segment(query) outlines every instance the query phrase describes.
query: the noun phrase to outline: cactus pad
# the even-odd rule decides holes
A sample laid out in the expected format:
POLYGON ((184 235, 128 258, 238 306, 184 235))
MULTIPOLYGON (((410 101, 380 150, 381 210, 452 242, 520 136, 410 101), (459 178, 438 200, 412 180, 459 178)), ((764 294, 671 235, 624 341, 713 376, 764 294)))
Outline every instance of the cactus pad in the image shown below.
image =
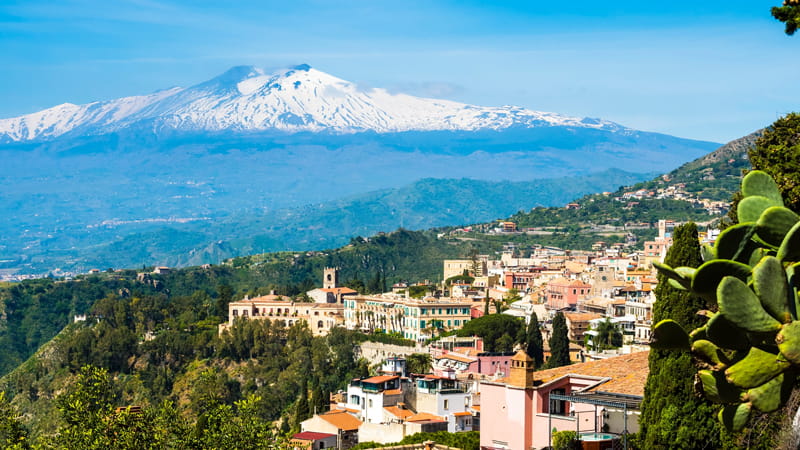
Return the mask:
POLYGON ((741 388, 748 389, 760 386, 778 375, 788 368, 790 364, 775 354, 762 350, 757 347, 752 347, 746 357, 737 362, 728 368, 725 372, 726 377, 729 382, 741 388))
POLYGON ((772 256, 766 256, 753 269, 753 287, 756 294, 760 300, 763 307, 772 317, 783 323, 788 323, 792 319, 789 308, 789 289, 786 274, 779 260, 772 256))
POLYGON ((777 185, 770 175, 765 172, 758 170, 752 170, 743 179, 741 185, 742 194, 746 197, 751 196, 762 196, 770 199, 779 205, 783 207, 783 200, 777 185))
POLYGON ((794 321, 783 326, 776 338, 776 342, 781 353, 787 360, 795 364, 800 364, 800 321, 794 321))
POLYGON ((756 232, 759 238, 769 245, 776 247, 780 246, 785 236, 794 225, 800 222, 800 217, 788 208, 780 206, 767 208, 761 215, 756 224, 756 232))
POLYGON ((661 349, 690 349, 689 336, 681 326, 673 320, 667 319, 656 324, 653 328, 650 344, 652 348, 661 349))
POLYGON ((781 324, 775 319, 762 307, 759 299, 753 291, 740 279, 732 276, 724 276, 717 289, 717 297, 721 314, 737 326, 751 332, 765 333, 776 332, 781 328, 781 324))

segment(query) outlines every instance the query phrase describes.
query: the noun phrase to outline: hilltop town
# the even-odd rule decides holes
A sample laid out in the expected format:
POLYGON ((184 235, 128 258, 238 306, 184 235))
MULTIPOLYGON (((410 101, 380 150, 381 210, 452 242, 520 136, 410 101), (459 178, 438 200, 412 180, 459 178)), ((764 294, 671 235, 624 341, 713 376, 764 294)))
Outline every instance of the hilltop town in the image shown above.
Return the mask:
MULTIPOLYGON (((302 430, 293 436, 296 443, 315 448, 348 448, 360 442, 391 443, 418 432, 455 432, 480 431, 481 448, 539 448, 551 445, 552 434, 547 430, 576 430, 595 434, 598 440, 616 441, 638 431, 639 409, 644 393, 656 278, 652 261, 662 261, 672 241, 673 221, 660 220, 656 239, 644 243, 644 251, 625 253, 620 245, 608 246, 599 241, 590 252, 539 246, 527 252, 508 244, 496 258, 485 255, 442 261, 442 278, 437 282, 395 283, 388 292, 367 295, 342 285, 337 267, 328 267, 323 270, 322 287, 306 292, 307 302, 272 294, 244 298, 228 304, 228 321, 220 325, 219 333, 226 333, 241 320, 272 320, 290 326, 304 321, 315 335, 324 336, 336 327, 399 338, 403 345, 367 342, 360 346, 361 355, 375 367, 375 375, 347 381, 347 389, 331 394, 329 409, 301 422, 302 430), (470 322, 498 314, 519 319, 528 327, 533 317, 543 335, 543 367, 537 367, 533 359, 518 346, 460 333, 470 322), (550 341, 556 314, 565 320, 571 366, 549 368, 550 341)), ((515 232, 513 223, 501 222, 498 231, 515 232)), ((717 235, 700 235, 706 244, 717 235)))

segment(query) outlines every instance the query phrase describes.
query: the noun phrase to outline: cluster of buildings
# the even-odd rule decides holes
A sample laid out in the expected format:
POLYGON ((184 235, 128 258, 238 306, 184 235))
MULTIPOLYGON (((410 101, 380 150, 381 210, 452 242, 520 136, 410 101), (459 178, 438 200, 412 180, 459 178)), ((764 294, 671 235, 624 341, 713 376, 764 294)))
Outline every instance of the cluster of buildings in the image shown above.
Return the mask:
MULTIPOLYGON (((302 423, 302 432, 294 437, 297 448, 348 448, 358 442, 373 441, 390 444, 418 431, 480 431, 481 449, 536 449, 550 446, 553 432, 564 430, 577 431, 584 441, 603 441, 599 448, 625 444, 627 434, 638 431, 639 410, 644 391, 656 278, 651 263, 665 256, 676 222, 660 221, 658 236, 642 252, 623 254, 620 248, 599 243, 593 251, 571 251, 550 247, 536 247, 525 253, 508 243, 497 260, 479 254, 467 259, 443 261, 443 281, 438 288, 414 290, 407 284, 396 284, 389 293, 364 295, 338 284, 338 268, 325 268, 322 287, 307 293, 313 302, 295 302, 271 294, 229 303, 229 322, 221 326, 221 332, 239 318, 279 320, 288 326, 304 320, 315 335, 324 335, 337 325, 368 333, 381 332, 392 333, 417 342, 417 347, 386 346, 381 352, 371 354, 371 364, 380 368, 374 376, 348 381, 348 388, 331 397, 330 411, 317 414, 302 423), (449 336, 433 340, 441 331, 458 329, 487 312, 492 313, 508 314, 528 321, 536 314, 546 344, 556 312, 563 314, 567 325, 572 365, 541 371, 523 351, 485 352, 480 338, 449 336), (412 353, 427 353, 432 363, 427 373, 409 373, 407 359, 412 353), (600 341, 598 330, 610 324, 617 330, 621 342, 600 341)), ((545 362, 550 354, 545 345, 545 362)))
MULTIPOLYGON (((682 200, 703 208, 711 215, 720 215, 725 213, 728 209, 730 205, 730 201, 715 201, 699 197, 698 195, 687 192, 685 183, 677 183, 662 187, 651 190, 641 189, 625 192, 620 196, 614 199, 623 202, 632 207, 639 206, 634 200, 651 199, 665 199, 682 200)), ((703 176, 703 180, 714 180, 714 175, 710 172, 714 169, 709 168, 703 176)))
POLYGON ((641 351, 545 370, 536 370, 532 359, 522 350, 500 354, 478 352, 467 362, 459 352, 446 353, 436 358, 433 373, 421 374, 407 373, 405 357, 385 358, 378 375, 350 381, 346 390, 333 395, 329 411, 316 414, 301 423, 301 431, 292 437, 296 449, 350 448, 360 442, 393 443, 417 432, 447 432, 479 431, 481 450, 517 449, 543 449, 551 446, 554 433, 558 431, 576 431, 584 441, 592 441, 599 448, 625 448, 628 435, 639 431, 639 419, 648 369, 648 351, 641 351), (481 361, 485 369, 482 373, 475 361, 481 361))

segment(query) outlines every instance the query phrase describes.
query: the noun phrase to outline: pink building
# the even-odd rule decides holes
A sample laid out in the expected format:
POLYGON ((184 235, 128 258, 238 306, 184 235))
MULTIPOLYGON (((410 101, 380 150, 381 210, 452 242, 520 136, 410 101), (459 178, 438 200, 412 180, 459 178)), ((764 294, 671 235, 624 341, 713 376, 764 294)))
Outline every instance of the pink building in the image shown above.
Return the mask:
POLYGON ((508 376, 511 365, 511 360, 514 355, 514 352, 485 352, 477 354, 477 361, 471 364, 470 368, 470 372, 473 373, 491 376, 502 372, 503 376, 508 376))
POLYGON ((541 272, 543 268, 540 267, 536 268, 529 268, 525 271, 504 271, 504 286, 509 289, 516 289, 522 292, 526 292, 534 287, 536 279, 540 277, 541 272))
POLYGON ((546 293, 547 306, 551 309, 558 309, 575 308, 579 298, 589 295, 591 292, 592 286, 579 280, 563 278, 563 277, 551 281, 547 284, 546 293))
POLYGON ((505 449, 519 450, 538 449, 550 446, 550 430, 568 430, 583 433, 595 433, 601 431, 611 434, 633 433, 638 431, 639 406, 643 397, 648 370, 648 352, 641 352, 536 372, 532 360, 521 350, 511 360, 510 376, 500 381, 481 381, 481 429, 480 444, 482 450, 505 449))

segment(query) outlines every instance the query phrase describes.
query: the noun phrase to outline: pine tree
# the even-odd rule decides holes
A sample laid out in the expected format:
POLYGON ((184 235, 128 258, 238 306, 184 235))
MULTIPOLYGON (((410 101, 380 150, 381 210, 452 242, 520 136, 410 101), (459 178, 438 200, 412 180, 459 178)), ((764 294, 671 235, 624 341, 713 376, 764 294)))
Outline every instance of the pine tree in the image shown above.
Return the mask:
POLYGON ((543 363, 543 340, 538 319, 536 314, 532 313, 527 329, 526 336, 526 353, 533 359, 536 368, 541 368, 543 363))
POLYGON ((549 340, 550 351, 551 355, 547 363, 547 368, 553 368, 568 365, 571 363, 569 352, 569 347, 568 332, 564 315, 560 311, 553 317, 553 327, 551 336, 549 340))
MULTIPOLYGON (((649 374, 647 379, 640 423, 639 447, 651 449, 666 448, 724 448, 732 445, 728 437, 724 435, 716 418, 716 408, 706 400, 694 392, 693 384, 696 371, 689 353, 651 349, 649 356, 649 374)), ((668 318, 674 320, 687 329, 693 329, 703 324, 701 318, 696 314, 698 310, 715 306, 706 304, 704 300, 685 291, 675 289, 668 284, 666 278, 659 274, 658 284, 655 290, 656 301, 653 307, 653 324, 668 318)), ((685 266, 696 267, 701 263, 700 248, 696 226, 692 222, 676 228, 673 235, 673 244, 667 254, 665 263, 673 267, 685 266)))

